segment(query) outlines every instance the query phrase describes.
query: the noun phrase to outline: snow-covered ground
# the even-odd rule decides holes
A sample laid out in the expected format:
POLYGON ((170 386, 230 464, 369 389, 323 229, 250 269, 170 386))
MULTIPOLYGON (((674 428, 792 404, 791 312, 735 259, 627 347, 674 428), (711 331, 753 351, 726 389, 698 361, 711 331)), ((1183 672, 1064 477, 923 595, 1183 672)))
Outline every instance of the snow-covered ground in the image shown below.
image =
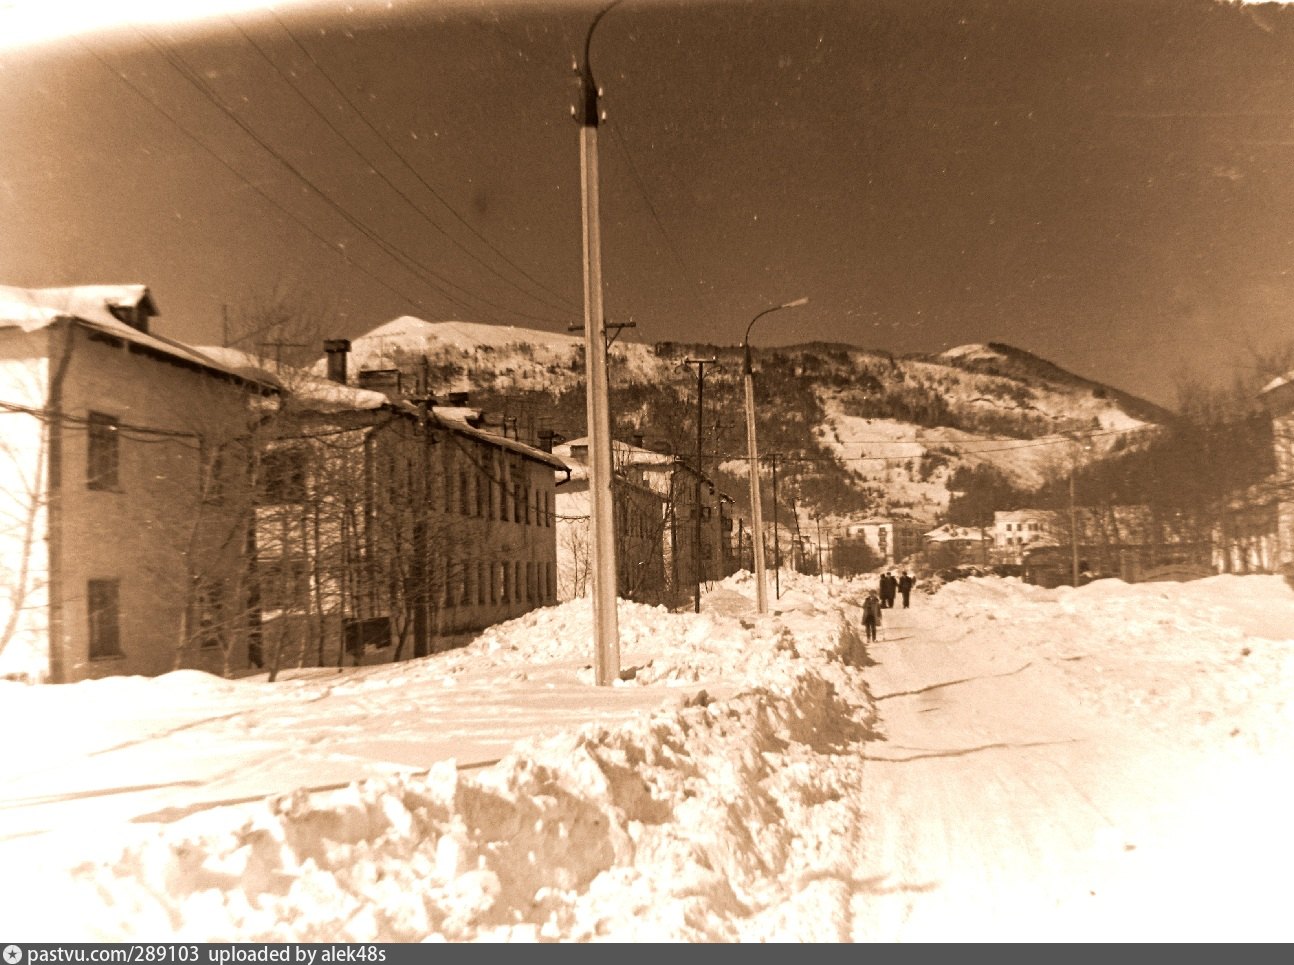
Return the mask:
POLYGON ((1049 591, 994 577, 953 583, 886 614, 883 639, 866 648, 856 624, 860 583, 826 583, 785 573, 769 616, 755 614, 749 576, 734 577, 706 595, 701 615, 620 603, 621 684, 593 686, 588 602, 561 604, 492 629, 466 649, 391 666, 346 670, 301 669, 280 682, 228 681, 191 672, 43 687, 0 682, 4 785, 0 793, 0 931, 6 941, 143 940, 470 941, 474 940, 891 941, 932 940, 1289 940, 1294 689, 1294 591, 1277 577, 1256 576, 1131 586, 1112 580, 1049 591))

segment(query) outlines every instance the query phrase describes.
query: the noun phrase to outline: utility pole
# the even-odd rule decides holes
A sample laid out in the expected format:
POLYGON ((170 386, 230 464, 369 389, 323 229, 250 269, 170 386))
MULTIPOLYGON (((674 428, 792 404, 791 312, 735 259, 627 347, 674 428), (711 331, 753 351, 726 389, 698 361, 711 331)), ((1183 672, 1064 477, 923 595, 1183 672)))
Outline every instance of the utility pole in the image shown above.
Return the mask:
POLYGON ((1077 536, 1075 497, 1075 478, 1076 460, 1071 450, 1071 463, 1069 477, 1069 507, 1072 565, 1072 585, 1076 588, 1079 584, 1079 560, 1077 536))
POLYGON ((606 335, 602 299, 597 132, 600 119, 599 90, 594 81, 590 63, 591 38, 598 23, 620 0, 615 0, 595 15, 586 35, 583 62, 574 65, 579 77, 579 105, 571 109, 580 128, 581 184, 583 205, 584 325, 589 452, 589 480, 592 538, 592 597, 596 655, 595 680, 599 686, 608 686, 620 678, 614 518, 606 335))
POLYGON ((817 534, 817 561, 820 579, 820 582, 825 582, 823 571, 822 532, 821 527, 821 518, 820 514, 815 514, 814 519, 816 524, 817 534))
POLYGON ((701 607, 702 558, 702 519, 703 450, 704 382, 705 367, 709 365, 714 366, 718 364, 716 358, 703 359, 685 358, 685 365, 697 365, 698 393, 696 475, 695 498, 695 535, 694 558, 695 592, 694 612, 700 613, 701 607))
POLYGON ((780 568, 781 564, 780 551, 780 541, 778 527, 777 471, 777 463, 780 453, 772 453, 767 456, 771 463, 772 479, 774 563, 775 585, 775 599, 780 599, 780 568))
POLYGON ((1070 468, 1068 486, 1070 535, 1071 539, 1071 552, 1072 586, 1078 588, 1080 570, 1075 485, 1078 450, 1080 446, 1085 449, 1091 445, 1087 439, 1081 439, 1077 432, 1071 431, 1063 434, 1070 440, 1070 468))

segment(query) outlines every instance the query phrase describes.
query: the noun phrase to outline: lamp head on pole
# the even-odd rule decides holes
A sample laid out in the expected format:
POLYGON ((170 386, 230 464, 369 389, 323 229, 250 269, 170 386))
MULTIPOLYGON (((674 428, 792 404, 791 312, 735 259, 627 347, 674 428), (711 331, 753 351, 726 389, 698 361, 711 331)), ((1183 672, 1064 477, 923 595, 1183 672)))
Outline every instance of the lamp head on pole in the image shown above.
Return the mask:
POLYGON ((748 325, 743 341, 744 357, 743 374, 748 375, 753 373, 749 343, 749 336, 755 322, 763 316, 775 311, 802 306, 809 302, 808 296, 765 309, 756 315, 748 325))

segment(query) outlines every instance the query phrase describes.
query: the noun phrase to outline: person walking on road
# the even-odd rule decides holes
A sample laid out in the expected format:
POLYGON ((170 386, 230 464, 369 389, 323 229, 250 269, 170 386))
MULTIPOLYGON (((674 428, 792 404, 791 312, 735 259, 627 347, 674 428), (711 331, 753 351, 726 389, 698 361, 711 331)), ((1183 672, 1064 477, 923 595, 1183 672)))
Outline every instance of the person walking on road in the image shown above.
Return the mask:
POLYGON ((863 622, 867 642, 876 642, 878 635, 878 631, 882 622, 882 604, 876 591, 869 591, 862 608, 863 622))
POLYGON ((910 594, 916 582, 914 578, 906 569, 898 581, 898 589, 902 596, 903 604, 903 608, 909 608, 910 604, 910 594))
POLYGON ((879 595, 882 608, 892 608, 894 602, 897 583, 891 571, 886 571, 881 576, 879 582, 879 595))

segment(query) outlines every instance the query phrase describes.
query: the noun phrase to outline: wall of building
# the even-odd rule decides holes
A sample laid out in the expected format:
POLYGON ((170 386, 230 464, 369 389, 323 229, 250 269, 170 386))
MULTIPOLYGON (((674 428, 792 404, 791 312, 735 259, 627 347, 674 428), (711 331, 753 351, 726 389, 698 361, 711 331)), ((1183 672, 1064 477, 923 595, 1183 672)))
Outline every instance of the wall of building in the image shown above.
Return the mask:
POLYGON ((266 607, 266 666, 371 664, 420 656, 468 642, 484 628, 557 601, 556 509, 553 467, 474 436, 448 430, 434 422, 425 430, 417 418, 385 409, 302 416, 282 426, 279 447, 302 451, 308 480, 297 502, 267 500, 259 512, 258 539, 261 573, 276 574, 297 565, 307 572, 287 606, 266 607))
MULTIPOLYGON (((666 506, 661 496, 639 480, 641 475, 628 468, 627 474, 635 478, 617 480, 613 492, 616 534, 618 597, 654 605, 667 599, 663 544, 666 533, 666 506)), ((557 491, 556 549, 558 565, 557 596, 562 601, 587 596, 592 593, 592 557, 591 504, 586 477, 560 486, 557 491)))
MULTIPOLYGON (((1032 547, 1053 543, 1057 540, 1061 521, 1056 513, 1042 510, 995 511, 993 533, 994 562, 1023 565, 1025 551, 1032 547)), ((1068 539, 1067 529, 1063 538, 1068 539)))
POLYGON ((114 340, 61 324, 52 328, 54 373, 67 352, 60 406, 63 416, 53 428, 59 434, 60 472, 51 482, 56 507, 51 552, 55 559, 49 678, 55 682, 124 674, 155 675, 185 666, 219 672, 231 657, 215 645, 190 647, 187 635, 194 574, 216 575, 223 568, 239 569, 246 544, 246 506, 203 499, 203 453, 247 433, 247 390, 216 376, 150 356, 114 340), (99 489, 88 484, 89 414, 110 415, 119 421, 117 483, 99 489), (114 584, 117 589, 118 653, 90 653, 89 581, 114 584))

